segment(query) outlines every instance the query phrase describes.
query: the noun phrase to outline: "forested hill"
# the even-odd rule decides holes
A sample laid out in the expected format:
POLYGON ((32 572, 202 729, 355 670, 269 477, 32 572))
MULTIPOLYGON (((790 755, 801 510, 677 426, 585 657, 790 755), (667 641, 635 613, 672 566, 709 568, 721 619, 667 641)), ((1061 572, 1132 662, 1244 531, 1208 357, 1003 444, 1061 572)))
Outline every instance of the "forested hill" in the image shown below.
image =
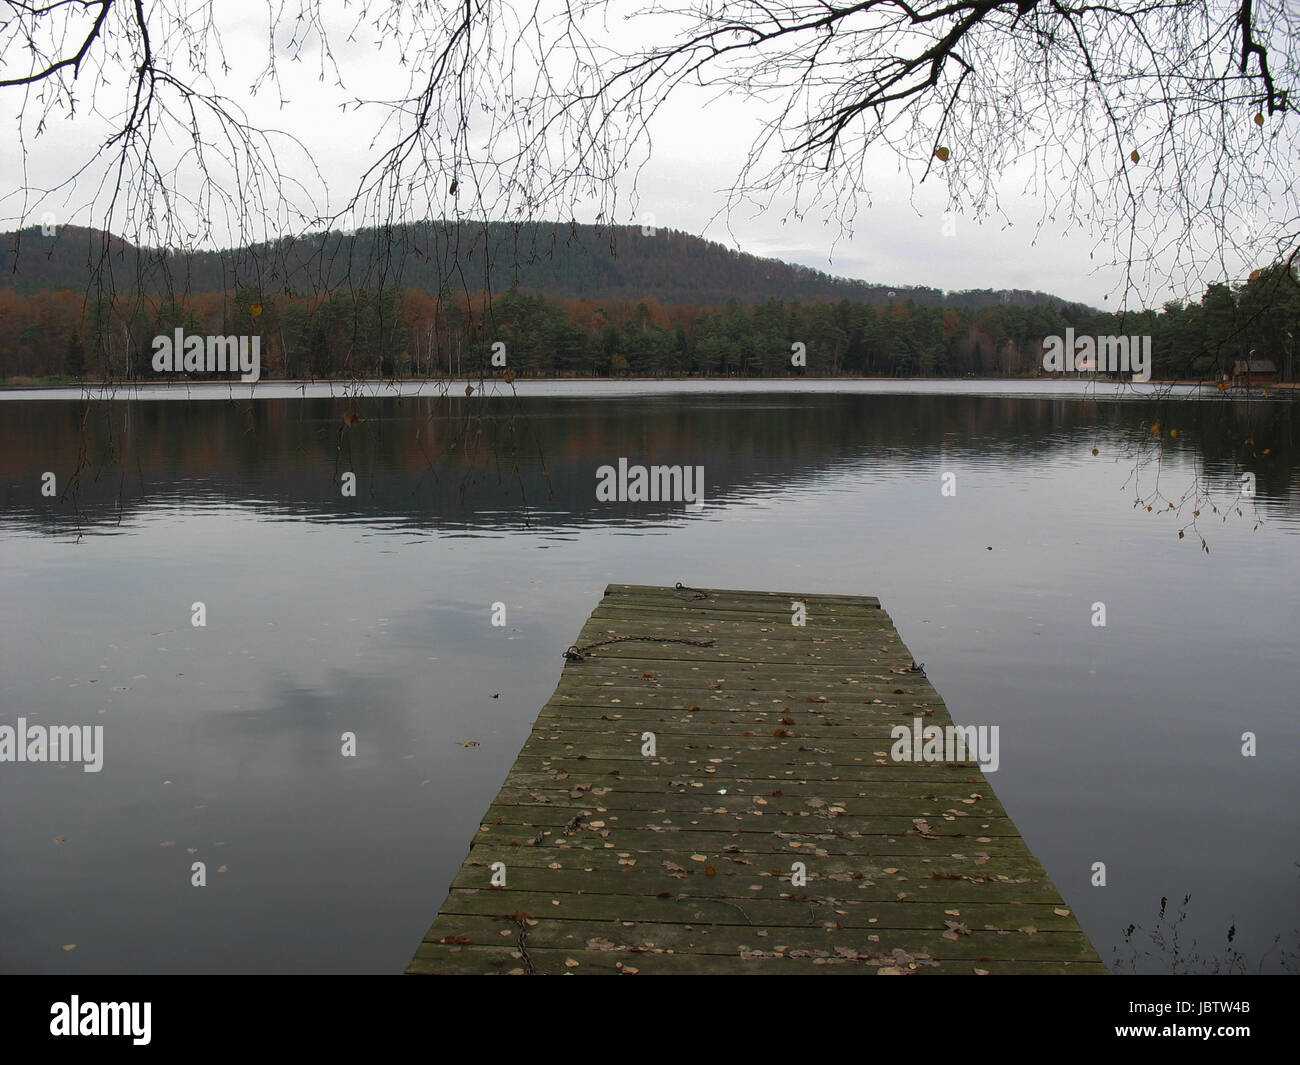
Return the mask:
POLYGON ((949 293, 927 287, 874 284, 837 277, 809 268, 745 254, 688 234, 662 228, 646 235, 638 226, 602 227, 580 225, 424 222, 385 229, 361 229, 352 234, 325 232, 217 252, 161 252, 81 227, 63 227, 48 237, 37 227, 0 235, 0 286, 24 294, 60 289, 85 290, 99 266, 116 290, 198 294, 254 287, 264 292, 308 296, 338 289, 401 287, 428 291, 503 292, 516 285, 521 291, 566 298, 656 300, 665 305, 723 305, 733 299, 749 305, 775 299, 791 302, 846 299, 881 307, 910 300, 921 306, 981 308, 996 305, 1064 309, 1067 302, 1042 292, 977 290, 949 293))

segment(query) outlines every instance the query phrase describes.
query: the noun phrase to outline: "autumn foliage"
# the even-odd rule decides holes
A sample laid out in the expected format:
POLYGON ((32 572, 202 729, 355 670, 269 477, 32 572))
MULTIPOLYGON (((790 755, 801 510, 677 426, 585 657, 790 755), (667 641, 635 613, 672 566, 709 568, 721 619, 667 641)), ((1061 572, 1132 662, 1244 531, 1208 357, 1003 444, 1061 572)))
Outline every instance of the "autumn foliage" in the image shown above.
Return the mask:
POLYGON ((1211 286, 1202 302, 1121 316, 1067 306, 939 307, 906 302, 827 301, 665 305, 654 299, 581 299, 510 290, 494 296, 403 288, 336 290, 327 297, 302 298, 246 287, 179 298, 129 292, 103 299, 69 290, 30 293, 0 290, 0 379, 83 378, 101 381, 158 380, 151 366, 152 337, 182 328, 187 334, 259 335, 264 379, 434 378, 510 372, 515 376, 790 376, 1025 376, 1040 372, 1043 338, 1066 330, 1153 335, 1157 377, 1216 377, 1238 357, 1273 358, 1285 381, 1291 377, 1293 335, 1300 330, 1300 290, 1280 264, 1237 286, 1211 286), (804 366, 791 358, 800 345, 807 354, 804 366))

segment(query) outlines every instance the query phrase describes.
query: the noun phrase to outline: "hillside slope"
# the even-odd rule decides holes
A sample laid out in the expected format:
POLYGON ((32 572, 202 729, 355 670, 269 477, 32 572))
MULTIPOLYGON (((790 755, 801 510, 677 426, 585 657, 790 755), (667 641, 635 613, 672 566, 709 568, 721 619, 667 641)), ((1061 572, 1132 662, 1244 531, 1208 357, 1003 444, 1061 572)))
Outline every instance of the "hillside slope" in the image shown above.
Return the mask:
POLYGON ((1045 293, 1016 290, 975 290, 951 293, 928 287, 883 285, 836 277, 814 269, 745 254, 689 234, 663 229, 645 236, 638 227, 600 227, 581 225, 423 222, 385 229, 318 233, 220 251, 168 252, 135 246, 115 236, 80 227, 65 227, 46 237, 38 227, 0 235, 0 285, 24 294, 54 289, 83 289, 94 282, 97 267, 117 291, 197 293, 224 291, 244 286, 302 295, 341 288, 408 287, 429 291, 505 291, 513 285, 524 291, 571 298, 636 300, 652 297, 666 305, 724 305, 732 299, 745 303, 849 299, 879 306, 910 300, 919 305, 976 308, 994 305, 1067 307, 1066 301, 1045 293))

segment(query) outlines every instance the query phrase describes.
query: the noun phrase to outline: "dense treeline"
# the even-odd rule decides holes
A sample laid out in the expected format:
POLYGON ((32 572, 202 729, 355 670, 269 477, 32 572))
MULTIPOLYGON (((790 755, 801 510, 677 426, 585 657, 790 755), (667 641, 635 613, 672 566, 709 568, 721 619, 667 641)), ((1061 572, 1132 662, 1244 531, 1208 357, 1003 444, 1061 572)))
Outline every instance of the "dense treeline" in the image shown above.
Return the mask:
POLYGON ((1025 307, 945 308, 900 301, 881 307, 859 301, 728 303, 719 307, 664 304, 656 300, 549 298, 512 289, 494 298, 390 287, 337 292, 315 301, 246 288, 179 300, 133 294, 97 300, 69 291, 21 294, 0 291, 0 375, 7 379, 58 376, 104 380, 156 380, 151 363, 153 337, 182 329, 186 334, 260 336, 262 378, 366 378, 470 376, 509 370, 520 376, 715 375, 1020 376, 1041 373, 1044 337, 1076 334, 1151 336, 1155 378, 1218 380, 1241 358, 1270 359, 1287 380, 1293 380, 1294 337, 1300 330, 1300 285, 1281 263, 1238 285, 1212 285, 1199 303, 1168 303, 1162 310, 1118 315, 1078 308, 1025 307), (792 356, 802 348, 806 365, 793 365, 792 356))

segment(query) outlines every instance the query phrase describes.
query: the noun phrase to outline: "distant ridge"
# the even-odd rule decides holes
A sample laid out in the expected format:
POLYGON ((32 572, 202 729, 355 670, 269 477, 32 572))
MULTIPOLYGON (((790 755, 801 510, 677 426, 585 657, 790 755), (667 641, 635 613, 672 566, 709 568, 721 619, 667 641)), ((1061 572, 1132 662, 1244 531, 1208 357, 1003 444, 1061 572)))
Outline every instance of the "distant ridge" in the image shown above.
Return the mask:
POLYGON ((288 292, 301 296, 342 288, 407 287, 430 291, 505 291, 511 288, 558 297, 598 300, 652 298, 666 305, 722 306, 729 302, 852 300, 879 306, 910 301, 925 306, 978 308, 995 305, 1061 309, 1082 307, 1046 293, 1017 290, 970 290, 948 293, 932 287, 876 284, 834 276, 815 269, 742 253, 687 233, 661 228, 646 236, 639 227, 544 223, 522 224, 432 221, 358 230, 353 234, 321 232, 219 251, 163 251, 140 247, 99 230, 68 226, 47 237, 36 227, 0 235, 0 286, 27 295, 46 290, 81 289, 94 284, 97 266, 104 282, 119 291, 171 292, 192 295, 251 286, 267 293, 288 292))

